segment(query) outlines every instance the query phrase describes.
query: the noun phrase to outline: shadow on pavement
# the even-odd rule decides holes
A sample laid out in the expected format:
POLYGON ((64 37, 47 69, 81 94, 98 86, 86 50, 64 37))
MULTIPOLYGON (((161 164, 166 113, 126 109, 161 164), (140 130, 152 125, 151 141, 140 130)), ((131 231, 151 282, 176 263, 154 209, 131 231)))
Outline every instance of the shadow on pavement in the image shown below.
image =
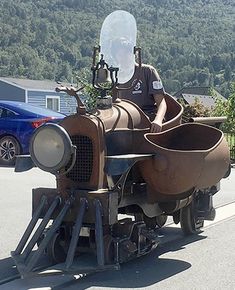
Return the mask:
POLYGON ((19 274, 14 264, 13 259, 9 257, 10 258, 7 258, 0 260, 0 281, 2 281, 6 279, 10 276, 15 276, 19 274))
MULTIPOLYGON (((42 287, 46 286, 53 290, 71 289, 86 289, 90 287, 109 287, 122 289, 129 288, 136 288, 147 287, 184 271, 190 268, 191 264, 186 261, 173 259, 161 258, 164 253, 181 250, 188 244, 190 244, 206 238, 206 236, 200 235, 196 235, 187 237, 183 237, 181 229, 177 228, 165 227, 160 232, 163 243, 159 245, 157 249, 145 256, 121 265, 121 270, 117 271, 110 271, 91 274, 75 280, 68 276, 64 277, 62 276, 40 277, 29 279, 14 281, 7 285, 0 286, 0 289, 11 289, 17 285, 18 289, 28 289, 33 286, 42 287)), ((17 271, 11 258, 8 258, 0 260, 0 281, 6 278, 10 275, 16 275, 17 271)))
POLYGON ((90 275, 81 278, 76 281, 72 281, 52 288, 50 289, 55 290, 70 289, 86 289, 90 287, 109 287, 122 289, 129 288, 140 288, 147 287, 152 285, 186 270, 190 268, 191 264, 186 261, 171 259, 161 258, 162 254, 172 251, 178 251, 184 248, 188 244, 190 244, 206 238, 206 236, 198 235, 185 237, 181 234, 181 230, 176 228, 172 228, 169 230, 173 233, 177 234, 179 239, 172 241, 168 241, 146 256, 142 257, 121 265, 121 270, 105 272, 90 275))
POLYGON ((14 169, 15 167, 15 165, 5 165, 0 163, 0 168, 10 168, 14 169))

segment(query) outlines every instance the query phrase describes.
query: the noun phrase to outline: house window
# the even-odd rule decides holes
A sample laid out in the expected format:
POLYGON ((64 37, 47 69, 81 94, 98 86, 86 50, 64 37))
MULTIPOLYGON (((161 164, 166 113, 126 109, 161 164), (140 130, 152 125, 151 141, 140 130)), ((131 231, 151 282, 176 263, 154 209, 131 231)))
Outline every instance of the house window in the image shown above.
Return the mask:
POLYGON ((46 106, 47 108, 52 110, 55 111, 59 112, 60 110, 60 97, 56 96, 46 96, 46 106))

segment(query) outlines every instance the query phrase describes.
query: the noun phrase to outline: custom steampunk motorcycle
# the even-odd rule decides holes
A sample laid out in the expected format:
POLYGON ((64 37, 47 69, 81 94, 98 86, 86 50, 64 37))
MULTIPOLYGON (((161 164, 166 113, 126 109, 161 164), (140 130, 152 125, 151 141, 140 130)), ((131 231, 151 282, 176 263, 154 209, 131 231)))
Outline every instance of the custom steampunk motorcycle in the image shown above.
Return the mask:
POLYGON ((168 216, 172 216, 175 223, 180 223, 184 234, 200 233, 204 220, 214 220, 215 210, 212 203, 213 196, 219 189, 219 181, 228 174, 230 164, 229 149, 222 132, 214 127, 199 123, 181 123, 183 107, 166 93, 167 112, 161 133, 150 133, 150 121, 143 111, 135 104, 124 99, 118 99, 117 94, 119 89, 125 89, 125 84, 134 75, 135 59, 141 67, 141 56, 140 49, 136 48, 136 25, 134 17, 129 13, 120 10, 112 13, 104 20, 100 36, 100 46, 94 49, 92 72, 93 76, 93 86, 99 91, 100 95, 97 100, 97 109, 89 114, 79 97, 79 92, 73 87, 58 87, 56 91, 65 91, 77 99, 77 113, 64 118, 60 124, 46 124, 39 127, 32 138, 30 149, 30 156, 19 156, 17 160, 16 171, 29 170, 33 165, 56 176, 56 188, 35 188, 32 192, 32 203, 33 211, 32 218, 15 251, 11 254, 22 277, 50 268, 53 273, 84 273, 112 268, 117 269, 121 263, 148 253, 159 244, 158 231, 165 223, 168 216), (113 54, 114 40, 126 38, 131 44, 131 57, 120 64, 113 54), (109 90, 113 92, 112 96, 108 95, 109 90))

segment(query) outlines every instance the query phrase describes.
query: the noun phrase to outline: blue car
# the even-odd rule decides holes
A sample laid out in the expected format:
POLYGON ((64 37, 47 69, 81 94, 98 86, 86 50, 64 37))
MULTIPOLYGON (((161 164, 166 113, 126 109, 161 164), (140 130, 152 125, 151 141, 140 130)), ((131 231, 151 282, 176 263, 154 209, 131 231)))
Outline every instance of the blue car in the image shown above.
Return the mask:
POLYGON ((35 129, 41 125, 46 122, 58 122, 66 116, 51 110, 30 105, 26 103, 13 101, 0 101, 0 165, 13 165, 15 162, 16 155, 21 154, 29 154, 29 146, 31 137, 35 129))

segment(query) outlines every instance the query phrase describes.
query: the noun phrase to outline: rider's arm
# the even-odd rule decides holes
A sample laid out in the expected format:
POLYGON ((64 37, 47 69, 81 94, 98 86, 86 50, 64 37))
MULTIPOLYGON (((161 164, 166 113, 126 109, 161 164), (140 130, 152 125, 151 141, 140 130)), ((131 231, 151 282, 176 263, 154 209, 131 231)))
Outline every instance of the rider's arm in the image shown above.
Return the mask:
POLYGON ((154 94, 153 96, 156 103, 157 109, 156 115, 153 121, 152 120, 151 130, 149 131, 156 133, 161 131, 162 127, 163 120, 166 112, 167 107, 165 99, 163 94, 154 94))

